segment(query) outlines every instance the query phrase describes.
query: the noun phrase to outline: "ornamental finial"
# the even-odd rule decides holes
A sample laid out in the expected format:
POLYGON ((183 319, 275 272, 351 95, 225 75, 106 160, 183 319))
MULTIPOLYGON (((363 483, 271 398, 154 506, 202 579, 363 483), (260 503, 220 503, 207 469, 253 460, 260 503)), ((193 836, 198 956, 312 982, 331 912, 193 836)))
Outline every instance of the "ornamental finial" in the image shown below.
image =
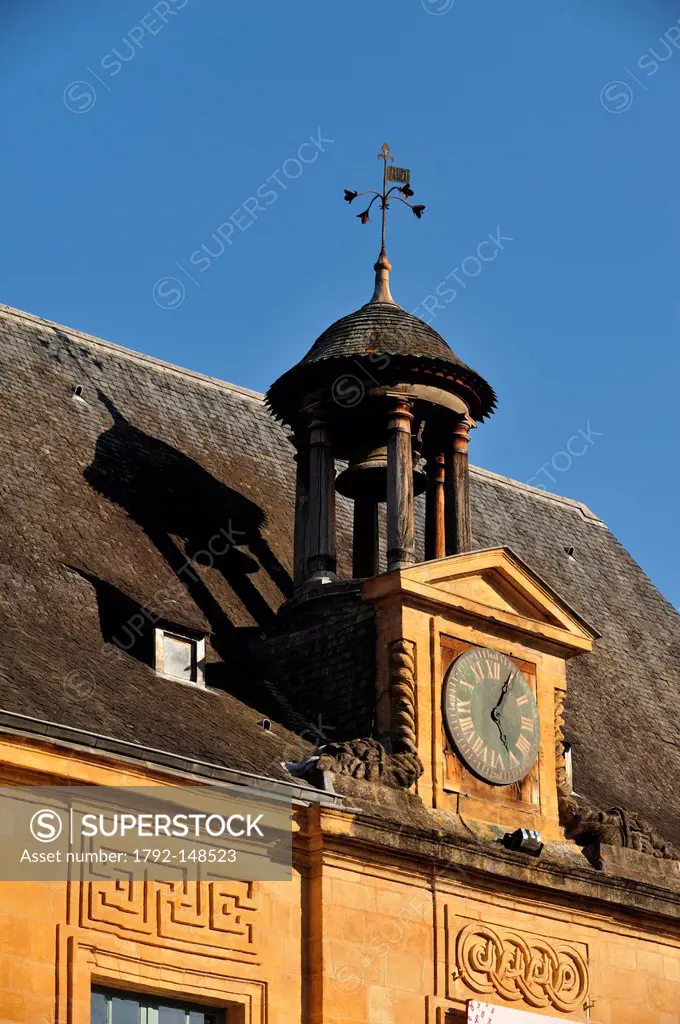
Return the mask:
POLYGON ((370 211, 373 203, 379 200, 382 217, 381 240, 381 247, 378 259, 374 266, 376 274, 375 289, 371 302, 385 302, 394 303, 389 287, 389 273, 391 266, 387 257, 385 245, 386 231, 386 216, 389 205, 390 198, 395 198, 410 208, 417 219, 421 218, 426 206, 420 204, 413 204, 408 201, 414 194, 410 184, 410 169, 393 166, 393 158, 388 144, 384 143, 377 157, 384 161, 382 191, 370 190, 363 192, 344 190, 344 198, 350 204, 360 195, 371 195, 372 197, 366 209, 357 215, 363 225, 370 221, 370 211), (396 182, 388 190, 388 182, 396 182))

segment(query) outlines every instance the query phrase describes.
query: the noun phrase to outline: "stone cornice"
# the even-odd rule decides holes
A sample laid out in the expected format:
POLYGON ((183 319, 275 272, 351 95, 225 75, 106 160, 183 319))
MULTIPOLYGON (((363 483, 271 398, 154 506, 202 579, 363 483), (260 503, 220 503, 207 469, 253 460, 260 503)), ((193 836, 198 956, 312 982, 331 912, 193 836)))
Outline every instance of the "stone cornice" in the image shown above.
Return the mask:
MULTIPOLYGON (((655 919, 655 929, 663 928, 677 937, 680 933, 680 871, 676 864, 677 888, 664 887, 663 880, 669 878, 668 861, 664 870, 653 858, 648 858, 648 879, 658 873, 658 883, 597 871, 590 867, 575 843, 549 844, 539 860, 508 851, 499 844, 484 843, 462 834, 462 825, 458 823, 459 834, 447 836, 432 818, 429 836, 421 820, 413 824, 377 817, 364 810, 324 809, 320 810, 319 827, 324 836, 324 847, 330 858, 389 866, 412 878, 419 872, 431 882, 437 879, 442 891, 457 881, 507 890, 509 882, 526 899, 566 903, 572 908, 578 906, 584 911, 610 913, 612 909, 628 917, 633 915, 639 926, 641 914, 655 919)), ((351 796, 354 803, 366 803, 356 792, 351 796)), ((628 851, 618 851, 620 858, 628 851)))

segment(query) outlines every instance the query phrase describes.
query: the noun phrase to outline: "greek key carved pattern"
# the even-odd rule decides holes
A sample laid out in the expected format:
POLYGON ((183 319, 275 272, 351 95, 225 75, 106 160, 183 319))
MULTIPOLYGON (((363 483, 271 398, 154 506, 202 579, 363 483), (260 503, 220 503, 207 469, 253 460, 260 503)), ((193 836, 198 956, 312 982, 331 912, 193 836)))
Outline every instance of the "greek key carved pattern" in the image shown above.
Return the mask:
POLYGON ((167 881, 142 881, 123 877, 117 881, 82 881, 74 883, 78 892, 77 920, 81 928, 117 934, 140 942, 252 963, 258 963, 256 924, 259 901, 255 896, 253 883, 220 880, 195 882, 182 879, 167 881))
POLYGON ((414 643, 404 639, 399 639, 390 643, 390 685, 392 716, 393 748, 396 753, 417 753, 416 724, 416 693, 414 643))
POLYGON ((461 979, 473 990, 480 993, 494 993, 508 1001, 522 1000, 536 1008, 553 1007, 565 1013, 581 1008, 586 1000, 589 986, 588 970, 585 960, 575 948, 563 943, 553 943, 536 936, 527 937, 512 931, 500 931, 479 922, 473 922, 462 929, 456 939, 456 965, 461 979))
POLYGON ((158 890, 158 934, 162 937, 215 945, 227 944, 232 947, 252 952, 253 934, 252 918, 257 908, 252 896, 252 883, 213 882, 196 884, 173 881, 168 883, 156 883, 158 890))

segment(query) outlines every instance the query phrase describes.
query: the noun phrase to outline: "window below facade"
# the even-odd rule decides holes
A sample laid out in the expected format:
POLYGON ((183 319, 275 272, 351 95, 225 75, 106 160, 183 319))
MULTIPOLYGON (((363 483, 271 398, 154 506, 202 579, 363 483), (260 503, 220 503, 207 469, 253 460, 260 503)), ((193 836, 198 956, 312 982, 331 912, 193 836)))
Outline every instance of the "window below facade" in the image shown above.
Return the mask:
POLYGON ((133 993, 112 992, 97 988, 92 990, 91 1001, 91 1024, 227 1024, 225 1011, 133 993))
POLYGON ((197 685, 204 685, 205 640, 193 637, 176 630, 157 627, 155 631, 155 668, 158 675, 197 685))

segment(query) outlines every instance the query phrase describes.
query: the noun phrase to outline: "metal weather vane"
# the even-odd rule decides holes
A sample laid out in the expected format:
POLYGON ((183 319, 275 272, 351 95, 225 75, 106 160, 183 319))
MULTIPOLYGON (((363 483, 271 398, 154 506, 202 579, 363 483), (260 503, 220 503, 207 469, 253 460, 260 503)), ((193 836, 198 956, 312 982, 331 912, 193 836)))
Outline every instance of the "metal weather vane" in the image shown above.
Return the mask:
POLYGON ((344 189, 344 199, 351 204, 358 196, 369 195, 373 196, 366 209, 357 215, 363 225, 368 223, 370 218, 370 210, 375 202, 379 200, 382 216, 381 255, 385 255, 386 216, 391 199, 396 199, 410 208, 416 217, 420 219, 425 209, 424 204, 412 204, 408 200, 415 194, 410 185, 410 169, 393 166, 393 159, 388 144, 384 143, 378 156, 384 162, 382 191, 370 190, 359 192, 344 189), (388 189, 388 182, 396 182, 388 189))

